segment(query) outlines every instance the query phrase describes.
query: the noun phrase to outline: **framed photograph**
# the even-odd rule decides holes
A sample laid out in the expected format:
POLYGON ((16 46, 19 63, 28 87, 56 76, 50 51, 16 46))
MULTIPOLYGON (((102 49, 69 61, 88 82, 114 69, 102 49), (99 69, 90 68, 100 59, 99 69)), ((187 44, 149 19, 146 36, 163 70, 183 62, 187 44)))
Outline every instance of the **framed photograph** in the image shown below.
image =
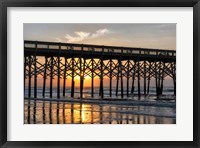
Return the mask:
POLYGON ((88 146, 93 147, 184 147, 199 147, 199 75, 199 16, 200 4, 198 0, 171 1, 167 0, 121 1, 83 1, 77 0, 73 1, 67 0, 53 1, 43 0, 39 1, 35 0, 20 1, 9 0, 1 2, 1 29, 2 35, 0 40, 1 50, 0 56, 1 62, 0 71, 1 75, 0 103, 1 107, 0 114, 1 147, 84 147, 88 146))

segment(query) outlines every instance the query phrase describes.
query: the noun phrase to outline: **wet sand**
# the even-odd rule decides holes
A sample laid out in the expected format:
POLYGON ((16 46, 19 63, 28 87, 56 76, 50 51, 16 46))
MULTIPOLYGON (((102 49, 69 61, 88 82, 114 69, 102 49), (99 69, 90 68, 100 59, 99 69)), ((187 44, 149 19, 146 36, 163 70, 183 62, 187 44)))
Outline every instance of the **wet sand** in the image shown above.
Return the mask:
POLYGON ((24 106, 24 123, 27 124, 176 124, 176 111, 175 102, 151 101, 151 102, 143 100, 144 101, 137 101, 131 100, 127 101, 105 100, 98 101, 100 100, 82 99, 83 100, 77 99, 65 99, 58 101, 55 99, 47 100, 49 99, 44 100, 40 98, 29 100, 25 97, 24 106))

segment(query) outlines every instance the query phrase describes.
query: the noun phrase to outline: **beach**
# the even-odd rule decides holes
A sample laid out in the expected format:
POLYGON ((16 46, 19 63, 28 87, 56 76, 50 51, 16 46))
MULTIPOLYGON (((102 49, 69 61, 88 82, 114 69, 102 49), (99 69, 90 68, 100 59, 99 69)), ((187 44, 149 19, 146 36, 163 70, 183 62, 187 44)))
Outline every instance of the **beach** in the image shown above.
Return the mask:
MULTIPOLYGON (((90 88, 85 88, 83 92, 84 98, 79 97, 78 87, 75 91, 75 97, 70 99, 70 93, 66 93, 66 97, 57 98, 53 93, 53 98, 49 98, 47 89, 46 94, 46 98, 42 97, 42 92, 40 88, 38 88, 38 98, 28 98, 26 95, 28 90, 25 90, 24 107, 24 123, 27 124, 176 124, 176 103, 175 98, 171 87, 166 87, 163 91, 163 95, 158 98, 155 94, 154 88, 152 87, 148 96, 144 96, 142 95, 140 99, 136 94, 128 97, 121 98, 113 95, 113 97, 109 97, 109 93, 106 91, 104 92, 105 97, 102 100, 98 95, 98 88, 95 89, 95 97, 91 99, 90 92, 90 88)), ((105 90, 109 88, 105 87, 105 90)), ((56 88, 54 89, 56 93, 56 88)))

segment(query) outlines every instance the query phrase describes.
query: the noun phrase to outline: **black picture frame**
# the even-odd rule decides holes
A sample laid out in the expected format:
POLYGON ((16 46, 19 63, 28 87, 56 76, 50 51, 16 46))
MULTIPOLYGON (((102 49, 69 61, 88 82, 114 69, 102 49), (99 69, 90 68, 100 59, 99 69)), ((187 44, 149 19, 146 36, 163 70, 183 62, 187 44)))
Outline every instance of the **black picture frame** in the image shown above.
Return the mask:
POLYGON ((199 91, 200 79, 199 81, 200 68, 198 68, 200 65, 200 51, 199 53, 200 47, 200 4, 199 0, 94 0, 31 0, 1 0, 0 5, 0 30, 1 34, 0 39, 0 146, 8 148, 11 147, 17 148, 26 147, 90 147, 142 147, 140 148, 149 147, 168 147, 172 148, 179 147, 189 148, 200 147, 200 130, 199 125, 200 121, 200 108, 199 110, 200 103, 199 99, 200 95, 199 91), (194 140, 190 142, 188 141, 148 141, 119 141, 115 142, 109 141, 73 141, 62 142, 46 141, 25 141, 7 141, 7 60, 9 60, 7 56, 7 7, 193 7, 193 98, 188 98, 193 100, 193 134, 194 140))

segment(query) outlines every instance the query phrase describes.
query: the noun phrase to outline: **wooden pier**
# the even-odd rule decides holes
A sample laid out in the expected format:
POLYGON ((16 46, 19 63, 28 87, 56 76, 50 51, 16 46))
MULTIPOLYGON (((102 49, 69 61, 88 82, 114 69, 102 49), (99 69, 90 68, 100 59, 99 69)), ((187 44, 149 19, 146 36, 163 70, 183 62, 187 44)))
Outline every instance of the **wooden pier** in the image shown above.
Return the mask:
POLYGON ((66 95, 66 85, 70 83, 71 89, 71 97, 74 97, 75 89, 75 82, 74 78, 79 75, 80 79, 80 98, 83 98, 84 77, 88 75, 91 79, 91 96, 94 97, 94 78, 98 77, 100 81, 99 88, 99 96, 104 99, 104 88, 103 79, 108 76, 110 88, 109 93, 111 98, 114 90, 116 96, 118 96, 119 90, 119 83, 121 87, 121 99, 125 96, 134 95, 135 85, 135 81, 137 81, 138 92, 137 94, 139 98, 142 94, 147 95, 149 94, 150 80, 155 77, 156 91, 157 96, 162 95, 163 89, 163 81, 168 76, 172 78, 174 86, 174 95, 176 95, 176 50, 165 50, 141 48, 127 47, 107 46, 93 45, 49 42, 37 41, 24 41, 24 87, 27 80, 28 82, 28 97, 31 97, 32 85, 31 80, 34 79, 34 98, 37 98, 37 81, 39 75, 43 77, 43 87, 42 92, 44 98, 45 96, 47 86, 50 89, 49 94, 50 98, 52 98, 53 88, 53 79, 56 78, 57 82, 57 98, 59 98, 66 95), (116 90, 113 89, 113 79, 116 78, 116 90), (143 92, 141 92, 141 79, 143 83, 143 92), (71 77, 71 82, 65 80, 67 77, 71 77), (61 80, 63 85, 62 92, 60 90, 61 80), (49 86, 46 85, 47 78, 50 82, 49 86), (126 85, 126 90, 124 93, 124 85, 126 85), (39 57, 44 60, 38 60, 39 57))

